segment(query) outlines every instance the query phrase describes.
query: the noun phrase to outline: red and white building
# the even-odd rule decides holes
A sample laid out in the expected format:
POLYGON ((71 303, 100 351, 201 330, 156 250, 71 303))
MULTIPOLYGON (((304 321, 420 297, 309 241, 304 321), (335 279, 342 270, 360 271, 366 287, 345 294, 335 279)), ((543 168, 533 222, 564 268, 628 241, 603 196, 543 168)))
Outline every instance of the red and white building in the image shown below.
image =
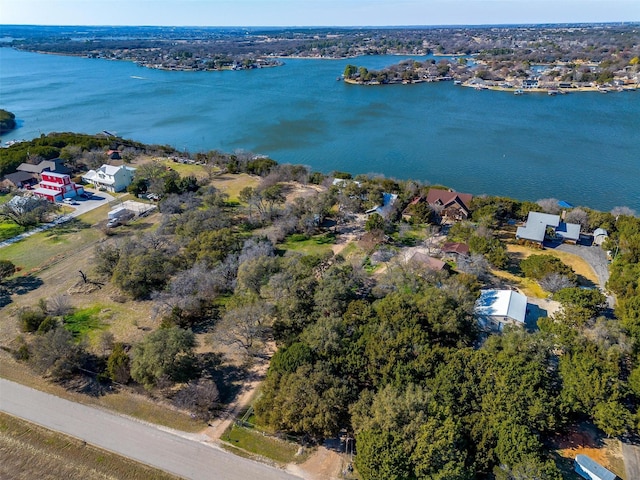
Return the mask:
POLYGON ((34 194, 51 202, 61 201, 65 198, 72 198, 84 193, 84 188, 80 185, 73 183, 69 175, 52 172, 43 171, 41 175, 42 179, 37 188, 33 190, 34 194))

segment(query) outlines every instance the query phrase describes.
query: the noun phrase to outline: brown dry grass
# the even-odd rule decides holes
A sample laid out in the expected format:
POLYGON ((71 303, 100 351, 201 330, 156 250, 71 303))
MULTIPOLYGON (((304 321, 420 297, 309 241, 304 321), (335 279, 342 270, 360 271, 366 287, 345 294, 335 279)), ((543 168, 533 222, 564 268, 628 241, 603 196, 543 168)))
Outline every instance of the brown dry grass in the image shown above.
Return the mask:
POLYGON ((260 177, 246 174, 225 174, 214 177, 211 181, 210 184, 220 191, 229 195, 229 200, 234 201, 238 201, 238 197, 241 190, 246 187, 256 187, 260 181, 260 177))
POLYGON ((0 465, 0 478, 53 480, 58 479, 79 480, 98 479, 103 480, 132 479, 143 479, 174 480, 178 478, 162 471, 146 466, 104 450, 88 445, 81 441, 49 430, 5 414, 0 412, 0 450, 2 454, 0 465))
POLYGON ((535 249, 520 245, 512 244, 507 244, 507 250, 510 255, 516 257, 521 260, 535 254, 541 255, 539 254, 551 255, 558 258, 573 269, 575 273, 587 279, 597 285, 599 284, 599 280, 593 268, 584 260, 580 257, 571 253, 548 249, 543 250, 535 249))
POLYGON ((604 438, 592 425, 586 424, 582 424, 575 427, 566 435, 558 439, 555 446, 559 455, 564 458, 573 459, 579 454, 586 455, 606 468, 613 472, 621 478, 625 480, 625 471, 621 448, 620 441, 616 439, 604 438))

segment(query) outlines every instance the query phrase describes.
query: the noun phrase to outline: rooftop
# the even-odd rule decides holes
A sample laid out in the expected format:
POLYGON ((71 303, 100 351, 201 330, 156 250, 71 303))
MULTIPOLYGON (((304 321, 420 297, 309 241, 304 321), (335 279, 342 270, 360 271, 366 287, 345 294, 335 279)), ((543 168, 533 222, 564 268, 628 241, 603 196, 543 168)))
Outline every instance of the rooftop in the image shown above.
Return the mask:
POLYGON ((526 315, 527 297, 517 292, 510 290, 481 290, 481 296, 476 302, 474 311, 477 315, 487 317, 497 316, 508 317, 520 323, 524 324, 526 315))

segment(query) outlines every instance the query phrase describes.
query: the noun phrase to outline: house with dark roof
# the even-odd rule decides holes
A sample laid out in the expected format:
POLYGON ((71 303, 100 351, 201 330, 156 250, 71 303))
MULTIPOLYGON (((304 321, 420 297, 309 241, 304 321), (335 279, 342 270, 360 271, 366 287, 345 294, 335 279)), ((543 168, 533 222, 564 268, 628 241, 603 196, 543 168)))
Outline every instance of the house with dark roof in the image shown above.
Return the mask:
POLYGON ((448 220, 457 221, 467 219, 470 214, 470 204, 473 197, 471 194, 456 192, 451 190, 447 190, 431 188, 427 195, 427 202, 440 217, 444 220, 448 220))
POLYGON ((445 242, 440 250, 444 253, 453 254, 457 256, 465 256, 465 257, 469 255, 469 247, 466 243, 450 242, 445 242))
POLYGON ((3 184, 15 188, 29 188, 38 182, 36 175, 28 172, 21 171, 17 171, 17 172, 5 175, 3 180, 3 184))
POLYGON ((70 174, 72 170, 64 165, 64 161, 59 158, 58 159, 48 160, 44 160, 36 165, 35 164, 23 163, 18 166, 16 170, 29 173, 36 175, 38 180, 42 181, 42 173, 46 171, 61 174, 70 174))
POLYGON ((576 224, 561 222, 560 216, 538 212, 529 212, 526 224, 517 228, 516 235, 516 239, 529 241, 542 244, 545 239, 559 239, 565 242, 576 244, 579 239, 581 226, 576 224))
POLYGON ((425 254, 420 252, 415 252, 408 260, 407 262, 416 263, 424 267, 428 270, 435 271, 441 271, 447 269, 447 264, 441 260, 429 256, 425 254))

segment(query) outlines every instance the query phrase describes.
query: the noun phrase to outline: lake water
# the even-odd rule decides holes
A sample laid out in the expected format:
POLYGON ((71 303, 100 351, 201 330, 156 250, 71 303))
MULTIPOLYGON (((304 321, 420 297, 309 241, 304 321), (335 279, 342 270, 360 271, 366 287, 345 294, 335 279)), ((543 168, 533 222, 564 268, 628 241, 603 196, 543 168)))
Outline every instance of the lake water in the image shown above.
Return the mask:
POLYGON ((531 200, 553 197, 575 204, 606 210, 624 204, 640 212, 640 92, 601 93, 576 93, 551 97, 545 94, 514 95, 506 92, 477 91, 447 83, 359 87, 336 81, 348 62, 375 70, 409 57, 365 57, 347 60, 286 59, 284 67, 236 72, 172 72, 147 69, 125 62, 36 54, 0 48, 0 106, 16 114, 20 127, 1 140, 28 139, 53 131, 96 133, 105 130, 145 143, 167 144, 191 152, 217 150, 232 152, 239 149, 269 156, 281 163, 304 164, 326 173, 337 170, 359 173, 380 173, 386 176, 442 184, 474 194, 487 193, 531 200))

